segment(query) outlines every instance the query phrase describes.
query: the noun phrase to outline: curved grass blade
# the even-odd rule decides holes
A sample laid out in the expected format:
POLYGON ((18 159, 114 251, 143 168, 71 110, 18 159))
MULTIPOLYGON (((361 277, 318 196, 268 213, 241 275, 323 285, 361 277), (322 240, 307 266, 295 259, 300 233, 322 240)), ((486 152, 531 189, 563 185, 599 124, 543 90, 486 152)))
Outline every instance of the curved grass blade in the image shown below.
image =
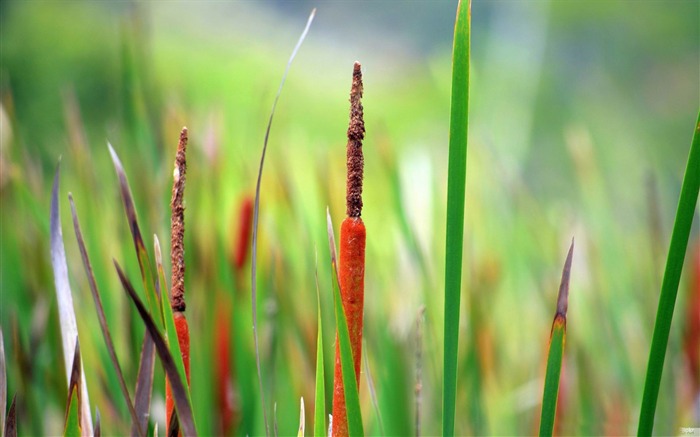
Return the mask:
POLYGON ((118 263, 114 260, 114 264, 124 289, 135 305, 139 314, 146 326, 147 330, 150 334, 162 363, 165 372, 171 383, 176 408, 180 417, 180 426, 184 434, 188 436, 196 436, 197 434, 188 391, 184 383, 184 367, 181 374, 164 338, 160 333, 152 317, 137 295, 133 287, 128 279, 124 274, 118 263))
POLYGON ((364 435, 357 383, 347 321, 341 298, 338 272, 336 248, 333 226, 329 210, 327 209, 327 225, 333 276, 334 305, 336 322, 341 359, 341 366, 345 396, 348 431, 348 435, 361 437, 364 435))
POLYGON ((305 415, 304 402, 303 397, 301 397, 300 416, 300 422, 297 437, 304 437, 305 429, 305 415))
POLYGON ((266 129, 256 185, 256 192, 255 196, 252 235, 252 251, 251 280, 252 310, 254 342, 259 389, 261 400, 266 436, 269 436, 269 428, 263 390, 258 337, 257 330, 257 290, 256 285, 257 263, 257 239, 258 225, 261 181, 268 142, 272 123, 277 103, 291 66, 292 62, 305 39, 315 15, 316 10, 314 7, 308 19, 305 27, 289 59, 284 73, 275 97, 266 129))
POLYGON ((322 317, 321 310, 320 289, 318 277, 318 270, 316 266, 315 274, 317 298, 317 343, 316 366, 315 397, 315 403, 313 435, 317 437, 325 437, 326 430, 325 425, 325 376, 324 371, 323 340, 322 317))
MULTIPOLYGON (((60 172, 60 162, 56 168, 53 184, 50 214, 51 251, 51 261, 54 274, 59 313, 59 318, 61 330, 64 360, 67 384, 70 384, 71 368, 78 335, 76 319, 68 276, 67 265, 59 211, 58 195, 60 172)), ((82 380, 81 388, 82 404, 81 416, 83 421, 80 425, 86 434, 92 434, 92 422, 90 412, 88 392, 84 374, 81 370, 82 380)))
POLYGON ((78 340, 76 337, 76 343, 68 393, 68 403, 65 417, 64 436, 81 437, 81 409, 82 405, 81 394, 81 370, 80 349, 78 340))
POLYGON ((680 278, 687 248, 691 228, 700 189, 700 112, 699 112, 691 145, 678 205, 662 284, 647 370, 639 422, 638 435, 643 436, 651 436, 654 424, 654 418, 670 330, 680 278))
POLYGON ((5 423, 4 434, 5 437, 17 437, 16 414, 16 393, 12 399, 5 423))
POLYGON ((384 426, 379 406, 378 399, 369 364, 366 342, 363 339, 363 349, 366 353, 363 353, 363 365, 365 370, 365 374, 369 390, 370 396, 374 409, 378 424, 379 430, 379 435, 385 436, 384 426))
MULTIPOLYGON (((108 143, 109 150, 119 181, 120 191, 131 233, 137 257, 147 301, 152 314, 161 314, 159 310, 158 299, 153 288, 153 281, 150 263, 139 226, 132 194, 123 166, 112 146, 108 143)), ((135 394, 134 407, 139 418, 138 425, 142 430, 147 428, 150 411, 155 363, 155 346, 147 331, 142 343, 135 394)), ((135 436, 138 432, 136 423, 133 424, 131 434, 135 436)), ((156 323, 160 323, 157 327, 162 328, 162 317, 156 317, 156 323)))
POLYGON ((454 435, 454 426, 456 402, 459 323, 463 244, 467 150, 469 85, 471 0, 464 2, 460 0, 458 4, 455 24, 453 48, 452 84, 449 145, 449 155, 446 222, 446 255, 445 278, 443 399, 443 435, 449 437, 454 435))
POLYGON ((98 319, 109 355, 117 375, 118 382, 129 411, 136 434, 141 437, 145 436, 141 427, 125 381, 121 367, 118 360, 107 322, 100 295, 97 286, 92 268, 82 234, 72 193, 69 193, 69 200, 74 228, 75 233, 89 285, 95 303, 98 319))
POLYGON ((551 436, 553 432, 557 402, 561 369, 563 358, 563 352, 566 335, 566 317, 568 306, 568 300, 571 264, 573 255, 574 243, 573 238, 563 269, 557 304, 557 308, 551 329, 549 350, 543 397, 539 436, 551 436))
POLYGON ((6 367, 4 347, 4 342, 2 329, 0 326, 0 430, 4 430, 6 421, 7 382, 6 375, 6 367))

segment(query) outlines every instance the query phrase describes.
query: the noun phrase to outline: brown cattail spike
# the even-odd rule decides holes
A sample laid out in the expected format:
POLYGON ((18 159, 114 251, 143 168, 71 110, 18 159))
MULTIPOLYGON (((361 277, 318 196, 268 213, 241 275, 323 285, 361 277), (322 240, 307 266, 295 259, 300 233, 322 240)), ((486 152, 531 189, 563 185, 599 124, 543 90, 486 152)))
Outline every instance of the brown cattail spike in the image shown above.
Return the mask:
POLYGON ((363 90, 361 65, 357 60, 354 64, 352 86, 350 96, 350 120, 347 135, 348 139, 347 146, 347 176, 346 199, 347 217, 360 217, 363 205, 362 200, 362 192, 364 160, 362 150, 362 143, 365 133, 365 129, 363 117, 363 107, 361 101, 363 90))
POLYGON ((183 127, 179 140, 173 175, 174 179, 171 201, 171 264, 172 268, 171 273, 171 306, 174 311, 183 312, 186 307, 184 297, 184 275, 185 271, 184 250, 184 208, 183 201, 186 178, 186 149, 188 138, 187 136, 188 132, 186 127, 183 127))

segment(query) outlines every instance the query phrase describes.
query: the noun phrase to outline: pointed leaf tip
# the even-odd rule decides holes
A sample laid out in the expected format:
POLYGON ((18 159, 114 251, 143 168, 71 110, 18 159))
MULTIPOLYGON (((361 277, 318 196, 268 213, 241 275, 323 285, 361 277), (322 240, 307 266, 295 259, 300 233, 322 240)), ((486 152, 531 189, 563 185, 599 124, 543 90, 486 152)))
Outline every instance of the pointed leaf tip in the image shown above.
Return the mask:
POLYGON ((557 310, 556 315, 560 315, 566 318, 568 307, 569 286, 570 278, 570 273, 574 248, 574 239, 573 236, 562 273, 562 277, 559 290, 557 302, 557 310))

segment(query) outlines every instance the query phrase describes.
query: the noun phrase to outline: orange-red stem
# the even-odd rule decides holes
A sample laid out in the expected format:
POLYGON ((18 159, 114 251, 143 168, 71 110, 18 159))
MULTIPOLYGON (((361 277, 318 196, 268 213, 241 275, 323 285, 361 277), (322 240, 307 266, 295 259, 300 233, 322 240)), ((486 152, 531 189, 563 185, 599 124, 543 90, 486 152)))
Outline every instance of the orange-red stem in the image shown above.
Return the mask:
MULTIPOLYGON (((361 217, 348 217, 342 222, 340 234, 339 275, 342 302, 347 321, 356 379, 359 389, 359 381, 362 346, 363 310, 364 298, 364 280, 365 258, 366 230, 361 217)), ((342 375, 339 346, 336 334, 336 353, 334 378, 333 423, 332 435, 344 437, 348 435, 344 387, 342 380, 342 375)))

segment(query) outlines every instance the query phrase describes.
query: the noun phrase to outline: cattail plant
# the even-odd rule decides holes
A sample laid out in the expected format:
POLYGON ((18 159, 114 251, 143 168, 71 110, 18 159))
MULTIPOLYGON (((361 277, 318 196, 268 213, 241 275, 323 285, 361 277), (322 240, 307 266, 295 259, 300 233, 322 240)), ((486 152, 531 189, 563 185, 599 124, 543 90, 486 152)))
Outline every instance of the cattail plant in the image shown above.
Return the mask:
MULTIPOLYGON (((361 101, 363 90, 361 67, 360 62, 355 62, 350 97, 350 119, 348 131, 347 154, 346 217, 341 224, 340 237, 339 282, 343 306, 347 320, 356 381, 359 386, 359 377, 361 357, 363 314, 366 229, 361 218, 362 206, 362 190, 364 161, 362 147, 365 131, 361 101)), ((335 362, 332 436, 348 436, 346 406, 339 345, 336 340, 336 358, 335 362)))
MULTIPOLYGON (((177 338, 180 348, 188 385, 190 381, 190 361, 189 357, 190 343, 188 323, 184 312, 186 308, 184 296, 185 289, 184 284, 185 265, 184 254, 184 207, 183 202, 186 179, 186 164, 187 128, 183 128, 180 135, 175 163, 174 178, 171 201, 171 291, 170 302, 173 314, 177 338)), ((170 381, 166 377, 166 435, 175 407, 170 381)))

